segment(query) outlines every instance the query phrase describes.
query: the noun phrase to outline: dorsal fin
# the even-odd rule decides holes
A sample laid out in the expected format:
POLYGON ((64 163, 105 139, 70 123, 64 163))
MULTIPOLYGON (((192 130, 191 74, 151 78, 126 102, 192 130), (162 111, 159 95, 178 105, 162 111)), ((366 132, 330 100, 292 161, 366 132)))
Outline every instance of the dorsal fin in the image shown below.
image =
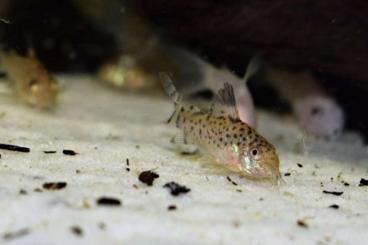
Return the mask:
POLYGON ((228 116, 234 119, 238 119, 239 118, 237 109, 236 104, 233 87, 229 83, 225 83, 223 88, 220 89, 215 97, 214 101, 212 105, 211 110, 212 115, 217 116, 228 116))

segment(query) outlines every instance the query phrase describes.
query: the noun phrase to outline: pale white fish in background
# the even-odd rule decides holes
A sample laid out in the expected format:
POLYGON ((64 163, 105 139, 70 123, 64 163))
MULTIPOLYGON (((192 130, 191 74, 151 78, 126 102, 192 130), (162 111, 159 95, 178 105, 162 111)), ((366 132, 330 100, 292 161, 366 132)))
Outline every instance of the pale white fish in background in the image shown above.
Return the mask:
POLYGON ((251 76, 257 71, 257 67, 256 62, 251 61, 247 69, 246 75, 242 78, 238 77, 226 68, 217 68, 213 65, 207 62, 195 54, 183 49, 175 47, 170 47, 168 50, 172 57, 178 68, 178 74, 175 74, 175 78, 174 82, 180 92, 185 95, 189 95, 206 89, 210 90, 215 94, 222 88, 224 83, 229 83, 234 89, 238 112, 239 112, 239 116, 242 121, 255 128, 256 126, 256 120, 254 106, 252 97, 247 87, 246 83, 251 76))
POLYGON ((291 106, 300 126, 308 132, 318 136, 332 138, 336 137, 341 134, 345 123, 345 117, 342 109, 331 95, 330 95, 320 86, 315 78, 308 71, 293 72, 289 70, 267 67, 265 73, 265 81, 278 91, 279 93, 291 106))

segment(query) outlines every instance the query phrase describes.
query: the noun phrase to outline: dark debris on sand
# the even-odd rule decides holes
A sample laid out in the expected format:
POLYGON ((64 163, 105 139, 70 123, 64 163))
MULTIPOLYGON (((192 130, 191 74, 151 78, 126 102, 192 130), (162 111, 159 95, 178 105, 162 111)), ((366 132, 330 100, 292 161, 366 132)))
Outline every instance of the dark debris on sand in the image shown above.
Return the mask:
POLYGON ((121 206, 121 201, 119 199, 111 197, 100 197, 97 201, 97 205, 102 206, 121 206))
POLYGON ((24 153, 28 153, 30 152, 30 148, 26 147, 19 146, 15 145, 5 144, 0 144, 0 149, 5 150, 20 152, 24 153))
POLYGON ((329 206, 329 208, 334 209, 339 209, 339 205, 335 204, 333 204, 329 206))
POLYGON ((43 189, 50 190, 59 190, 64 189, 67 185, 67 183, 65 182, 47 182, 43 184, 43 189))
POLYGON ((172 181, 167 183, 162 187, 167 188, 170 190, 170 194, 174 196, 177 196, 181 194, 185 194, 191 191, 190 190, 190 189, 185 186, 183 186, 177 183, 172 181))
POLYGON ((148 185, 148 186, 152 186, 155 179, 160 177, 159 176, 157 173, 156 173, 152 171, 148 170, 149 171, 144 171, 139 174, 138 179, 142 182, 148 185))
POLYGON ((68 150, 66 149, 61 152, 65 155, 68 155, 73 156, 79 154, 72 150, 68 150))
POLYGON ((70 229, 73 234, 80 237, 83 236, 83 231, 81 227, 77 226, 72 226, 70 229))
POLYGON ((359 185, 360 187, 363 186, 368 186, 368 179, 361 178, 359 185))
POLYGON ((303 220, 297 220, 297 222, 296 222, 299 227, 304 228, 309 228, 309 225, 303 220))
POLYGON ((24 228, 16 231, 8 232, 4 233, 3 238, 5 240, 11 240, 25 236, 29 234, 30 232, 31 231, 27 228, 24 228))
POLYGON ((340 196, 345 192, 331 191, 323 190, 324 195, 325 194, 329 194, 339 196, 340 196))

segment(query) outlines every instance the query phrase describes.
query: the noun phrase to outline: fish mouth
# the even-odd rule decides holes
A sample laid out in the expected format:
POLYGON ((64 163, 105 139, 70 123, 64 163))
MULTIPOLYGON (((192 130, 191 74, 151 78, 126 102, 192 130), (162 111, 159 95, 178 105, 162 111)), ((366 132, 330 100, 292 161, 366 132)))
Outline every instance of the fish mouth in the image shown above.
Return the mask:
POLYGON ((281 174, 278 167, 278 164, 269 164, 267 169, 266 172, 267 177, 273 184, 277 184, 281 182, 279 181, 283 181, 282 178, 281 174))
POLYGON ((243 171, 244 175, 249 179, 255 180, 258 181, 264 181, 271 182, 273 185, 277 185, 285 182, 282 178, 280 171, 275 167, 269 167, 269 164, 267 168, 259 168, 252 172, 247 171, 243 171))

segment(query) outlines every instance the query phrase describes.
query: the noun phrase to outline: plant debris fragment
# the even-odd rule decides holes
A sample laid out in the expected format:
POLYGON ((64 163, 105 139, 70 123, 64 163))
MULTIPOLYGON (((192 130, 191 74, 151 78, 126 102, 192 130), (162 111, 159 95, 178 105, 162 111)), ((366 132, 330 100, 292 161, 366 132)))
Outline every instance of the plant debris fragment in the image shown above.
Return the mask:
POLYGON ((226 176, 227 180, 232 184, 235 186, 239 185, 228 176, 226 176))
POLYGON ((119 199, 111 197, 101 197, 97 200, 97 204, 101 206, 121 206, 121 201, 119 199))
POLYGON ((339 209, 339 205, 335 204, 333 204, 328 207, 334 209, 339 209))
POLYGON ((130 166, 130 162, 128 158, 126 160, 126 164, 127 168, 126 166, 126 171, 129 172, 130 171, 130 167, 128 166, 130 166))
POLYGON ((64 150, 61 152, 65 155, 68 155, 73 156, 79 154, 75 152, 76 151, 70 150, 64 150))
POLYGON ((47 182, 43 184, 43 189, 50 190, 59 190, 64 188, 68 185, 67 184, 66 182, 47 182))
POLYGON ((190 189, 185 186, 183 186, 177 183, 172 181, 167 183, 162 187, 167 188, 170 190, 170 194, 174 196, 179 196, 177 195, 184 194, 190 192, 190 189))
POLYGON ((83 236, 83 231, 81 227, 77 226, 72 226, 70 229, 72 233, 76 235, 77 236, 81 236, 79 237, 83 236))
POLYGON ((297 225, 302 228, 309 228, 309 225, 303 220, 297 220, 297 225))
POLYGON ((301 163, 297 163, 297 165, 299 168, 303 168, 303 165, 301 163))
POLYGON ((30 152, 30 148, 14 145, 6 144, 0 144, 0 149, 12 151, 27 153, 30 152))
POLYGON ((175 205, 169 205, 167 209, 170 211, 176 210, 177 208, 177 206, 175 205))
POLYGON ((345 186, 349 186, 351 185, 347 182, 343 181, 340 182, 345 186))
POLYGON ((183 156, 189 156, 197 154, 198 151, 196 150, 194 151, 182 151, 179 153, 183 156))
POLYGON ((368 186, 368 180, 363 178, 362 177, 359 184, 360 188, 362 186, 368 186))
POLYGON ((22 237, 29 234, 30 232, 31 231, 27 228, 25 228, 12 232, 8 232, 3 235, 3 239, 6 240, 11 240, 22 237))
POLYGON ((142 182, 148 185, 148 186, 152 186, 155 179, 160 177, 159 176, 157 173, 156 173, 152 171, 148 170, 149 171, 144 171, 140 173, 138 179, 142 182))
POLYGON ((53 154, 57 153, 57 151, 51 150, 49 151, 42 151, 46 154, 53 154))
POLYGON ((324 195, 325 194, 329 194, 339 196, 343 194, 344 192, 330 191, 323 190, 324 195))

